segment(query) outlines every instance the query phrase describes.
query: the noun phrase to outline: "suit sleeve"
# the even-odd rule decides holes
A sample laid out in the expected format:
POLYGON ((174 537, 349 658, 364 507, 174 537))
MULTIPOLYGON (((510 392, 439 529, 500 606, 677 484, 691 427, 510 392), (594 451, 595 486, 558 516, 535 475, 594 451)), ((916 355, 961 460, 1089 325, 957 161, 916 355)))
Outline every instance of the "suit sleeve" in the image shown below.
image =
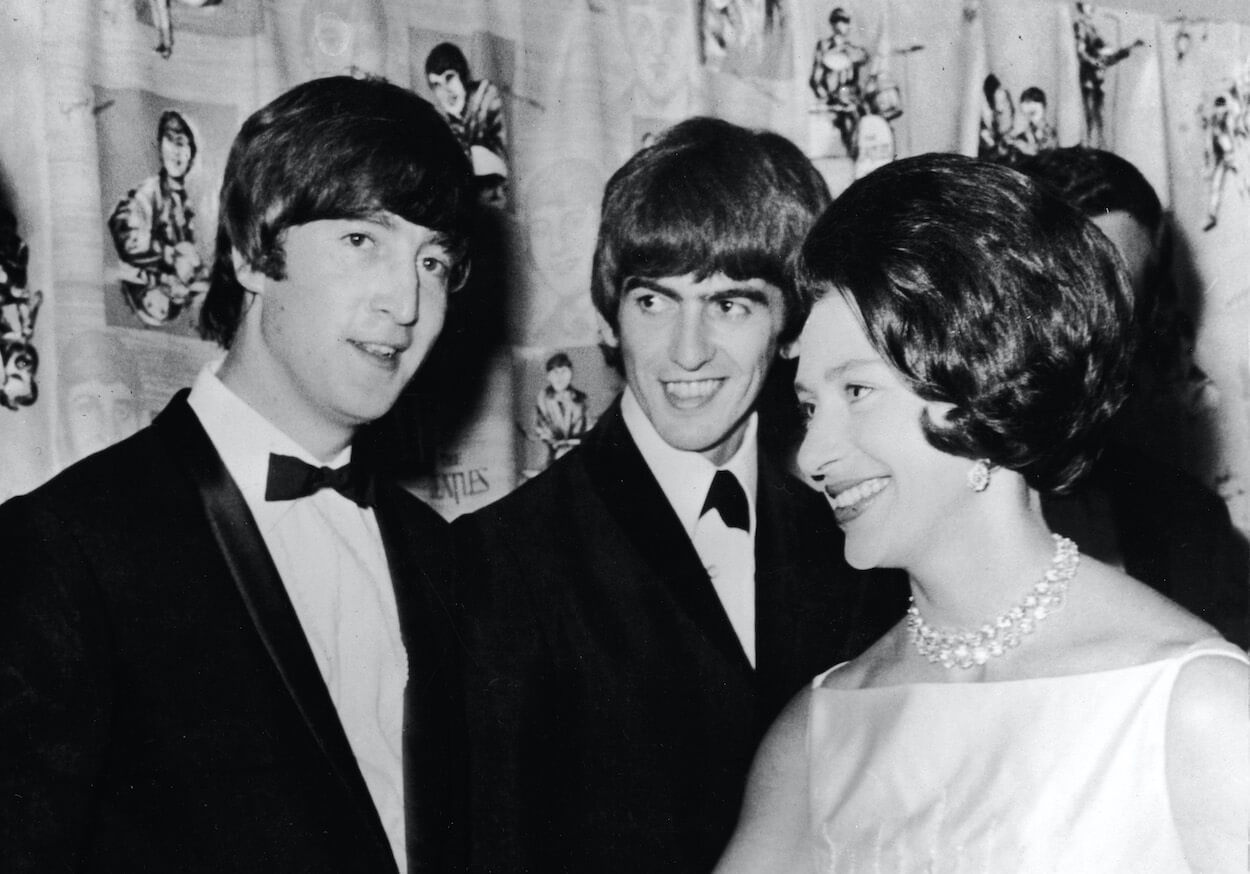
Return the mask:
POLYGON ((29 499, 15 499, 0 507, 0 555, 4 564, 0 577, 0 842, 7 872, 75 871, 83 845, 92 803, 92 786, 101 763, 109 727, 110 702, 108 650, 100 619, 100 605, 87 566, 61 518, 38 511, 29 499))

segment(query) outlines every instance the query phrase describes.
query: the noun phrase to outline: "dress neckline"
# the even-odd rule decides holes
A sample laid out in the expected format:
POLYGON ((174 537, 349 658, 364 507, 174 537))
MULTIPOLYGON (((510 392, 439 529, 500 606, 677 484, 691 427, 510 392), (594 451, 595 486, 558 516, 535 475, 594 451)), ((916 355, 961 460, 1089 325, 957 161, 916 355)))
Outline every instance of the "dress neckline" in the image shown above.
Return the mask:
POLYGON ((1135 671, 1157 670, 1163 666, 1175 663, 1179 665, 1196 658, 1208 655, 1228 657, 1250 666, 1250 657, 1234 644, 1222 638, 1208 638, 1192 644, 1183 650, 1160 658, 1135 664, 1077 673, 1008 679, 961 682, 917 681, 846 689, 825 687, 823 683, 827 677, 851 662, 841 662, 814 678, 812 685, 813 691, 848 694, 927 688, 998 688, 1028 684, 1085 679, 1092 680, 1135 671))

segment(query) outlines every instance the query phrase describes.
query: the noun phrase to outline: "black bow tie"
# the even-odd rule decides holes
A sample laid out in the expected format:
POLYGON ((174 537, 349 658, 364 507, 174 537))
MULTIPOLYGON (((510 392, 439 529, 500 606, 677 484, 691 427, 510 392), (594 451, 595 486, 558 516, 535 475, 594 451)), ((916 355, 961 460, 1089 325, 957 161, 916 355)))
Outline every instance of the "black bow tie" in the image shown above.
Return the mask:
POLYGON ((338 468, 316 467, 294 457, 270 454, 265 496, 266 501, 291 500, 311 495, 323 488, 331 488, 363 508, 373 505, 373 482, 360 469, 348 464, 338 468))
POLYGON ((718 511, 725 525, 730 528, 738 528, 749 533, 749 509, 746 494, 735 476, 727 470, 717 470, 714 476, 708 494, 700 514, 700 518, 713 509, 718 511))

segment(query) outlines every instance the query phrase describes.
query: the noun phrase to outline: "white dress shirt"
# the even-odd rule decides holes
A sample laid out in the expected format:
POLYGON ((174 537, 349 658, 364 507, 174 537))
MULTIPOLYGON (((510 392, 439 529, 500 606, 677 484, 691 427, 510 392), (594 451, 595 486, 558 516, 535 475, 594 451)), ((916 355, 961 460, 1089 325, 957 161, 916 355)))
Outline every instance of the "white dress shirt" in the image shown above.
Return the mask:
MULTIPOLYGON (((318 467, 321 463, 230 390, 215 376, 217 364, 199 372, 188 401, 247 503, 290 598, 380 817, 401 872, 407 867, 405 831, 402 752, 403 705, 408 661, 401 637, 393 586, 380 533, 372 509, 363 508, 329 488, 292 501, 265 501, 269 453, 292 456, 318 467)), ((337 467, 350 461, 350 447, 326 466, 337 467)))
POLYGON ((757 415, 751 413, 741 447, 728 462, 720 467, 734 475, 746 494, 750 523, 750 531, 727 527, 716 510, 699 517, 717 468, 699 453, 676 449, 665 442, 649 420, 631 391, 626 388, 621 403, 622 416, 626 427, 692 542, 709 576, 750 663, 755 666, 755 559, 756 503, 758 476, 757 436, 757 415))

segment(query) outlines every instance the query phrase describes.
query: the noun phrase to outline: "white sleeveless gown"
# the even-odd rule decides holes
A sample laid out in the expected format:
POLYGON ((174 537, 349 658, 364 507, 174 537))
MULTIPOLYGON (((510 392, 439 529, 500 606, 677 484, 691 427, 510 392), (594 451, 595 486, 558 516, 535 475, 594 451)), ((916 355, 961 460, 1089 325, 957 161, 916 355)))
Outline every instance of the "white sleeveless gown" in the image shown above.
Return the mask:
POLYGON ((1082 675, 991 683, 906 685, 845 691, 821 688, 825 673, 814 680, 808 742, 811 805, 816 871, 838 874, 1182 874, 1189 871, 1171 815, 1166 786, 1164 744, 1168 701, 1182 665, 1199 657, 1228 657, 1247 663, 1245 653, 1221 640, 1198 643, 1177 657, 1132 667, 1082 675))

